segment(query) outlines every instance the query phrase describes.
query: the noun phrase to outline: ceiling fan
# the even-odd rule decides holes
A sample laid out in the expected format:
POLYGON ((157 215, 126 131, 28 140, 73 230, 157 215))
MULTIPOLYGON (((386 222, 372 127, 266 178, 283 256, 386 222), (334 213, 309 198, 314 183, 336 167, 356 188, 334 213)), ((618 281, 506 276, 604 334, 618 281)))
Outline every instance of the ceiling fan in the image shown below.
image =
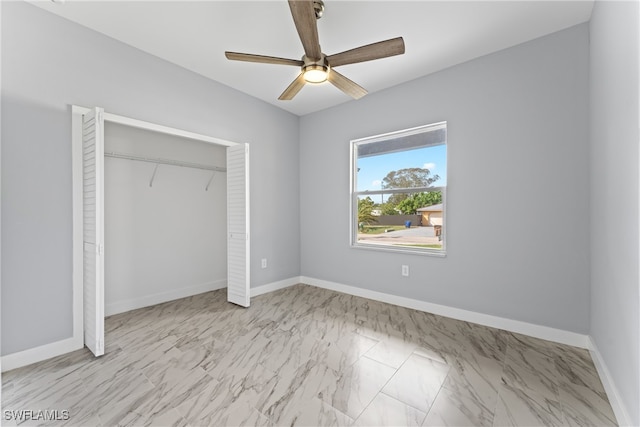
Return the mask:
POLYGON ((403 54, 405 50, 403 38, 399 37, 363 46, 328 56, 321 52, 316 21, 322 17, 324 10, 324 2, 320 0, 288 0, 294 22, 305 52, 301 60, 225 51, 226 58, 232 60, 251 62, 297 66, 301 67, 301 71, 297 78, 283 91, 278 100, 292 100, 306 83, 320 83, 328 81, 345 93, 357 100, 367 94, 366 90, 351 80, 336 71, 335 67, 378 59, 403 54))

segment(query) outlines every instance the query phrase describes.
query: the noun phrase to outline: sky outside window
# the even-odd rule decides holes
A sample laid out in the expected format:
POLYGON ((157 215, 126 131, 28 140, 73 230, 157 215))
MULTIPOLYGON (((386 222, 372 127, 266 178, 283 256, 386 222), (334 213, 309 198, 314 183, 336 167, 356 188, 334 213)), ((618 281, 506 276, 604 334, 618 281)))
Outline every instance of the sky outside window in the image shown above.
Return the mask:
POLYGON ((357 162, 358 171, 357 176, 357 191, 368 191, 380 190, 382 181, 387 174, 392 171, 408 168, 428 168, 432 175, 439 175, 440 179, 431 184, 436 187, 446 186, 447 167, 446 160, 446 144, 441 145, 433 146, 367 157, 359 158, 357 162))

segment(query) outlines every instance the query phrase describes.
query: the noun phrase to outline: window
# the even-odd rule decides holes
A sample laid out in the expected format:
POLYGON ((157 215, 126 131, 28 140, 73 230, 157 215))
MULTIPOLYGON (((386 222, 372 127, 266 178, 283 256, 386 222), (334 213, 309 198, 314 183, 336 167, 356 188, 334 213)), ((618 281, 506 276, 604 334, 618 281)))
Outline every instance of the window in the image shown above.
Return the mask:
POLYGON ((446 121, 396 132, 351 141, 351 243, 355 247, 441 255, 445 255, 445 216, 447 172, 446 139, 446 121))

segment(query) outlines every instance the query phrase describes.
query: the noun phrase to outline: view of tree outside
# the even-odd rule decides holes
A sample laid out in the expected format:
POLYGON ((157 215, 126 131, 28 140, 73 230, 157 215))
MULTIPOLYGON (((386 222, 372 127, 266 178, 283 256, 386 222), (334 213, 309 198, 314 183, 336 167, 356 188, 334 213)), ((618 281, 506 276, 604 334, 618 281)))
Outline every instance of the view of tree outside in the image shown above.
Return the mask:
POLYGON ((372 214, 375 204, 373 200, 369 196, 364 199, 358 199, 358 223, 360 228, 364 228, 365 225, 369 225, 377 222, 376 216, 372 214))
MULTIPOLYGON (((432 175, 429 169, 425 168, 405 168, 400 170, 390 171, 381 182, 381 189, 415 188, 424 187, 429 187, 440 178, 438 174, 432 175)), ((428 195, 433 193, 418 193, 414 194, 402 193, 397 194, 391 194, 388 198, 382 209, 383 214, 387 215, 406 214, 412 214, 416 213, 417 209, 439 203, 441 203, 441 192, 439 199, 428 195)))
POLYGON ((436 191, 434 192, 426 192, 413 194, 405 198, 394 207, 394 212, 399 212, 406 215, 416 213, 418 209, 435 205, 442 203, 442 191, 436 191))

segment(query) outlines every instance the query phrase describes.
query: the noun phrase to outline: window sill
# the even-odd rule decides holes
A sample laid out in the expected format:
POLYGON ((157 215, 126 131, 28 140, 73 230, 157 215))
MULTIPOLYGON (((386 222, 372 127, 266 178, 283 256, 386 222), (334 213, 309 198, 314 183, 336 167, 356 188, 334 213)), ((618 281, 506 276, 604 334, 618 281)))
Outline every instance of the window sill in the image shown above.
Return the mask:
POLYGON ((432 250, 421 248, 415 248, 400 246, 381 245, 375 244, 356 243, 352 243, 350 248, 369 250, 381 252, 395 253, 399 253, 433 257, 442 258, 446 257, 446 250, 432 250))

